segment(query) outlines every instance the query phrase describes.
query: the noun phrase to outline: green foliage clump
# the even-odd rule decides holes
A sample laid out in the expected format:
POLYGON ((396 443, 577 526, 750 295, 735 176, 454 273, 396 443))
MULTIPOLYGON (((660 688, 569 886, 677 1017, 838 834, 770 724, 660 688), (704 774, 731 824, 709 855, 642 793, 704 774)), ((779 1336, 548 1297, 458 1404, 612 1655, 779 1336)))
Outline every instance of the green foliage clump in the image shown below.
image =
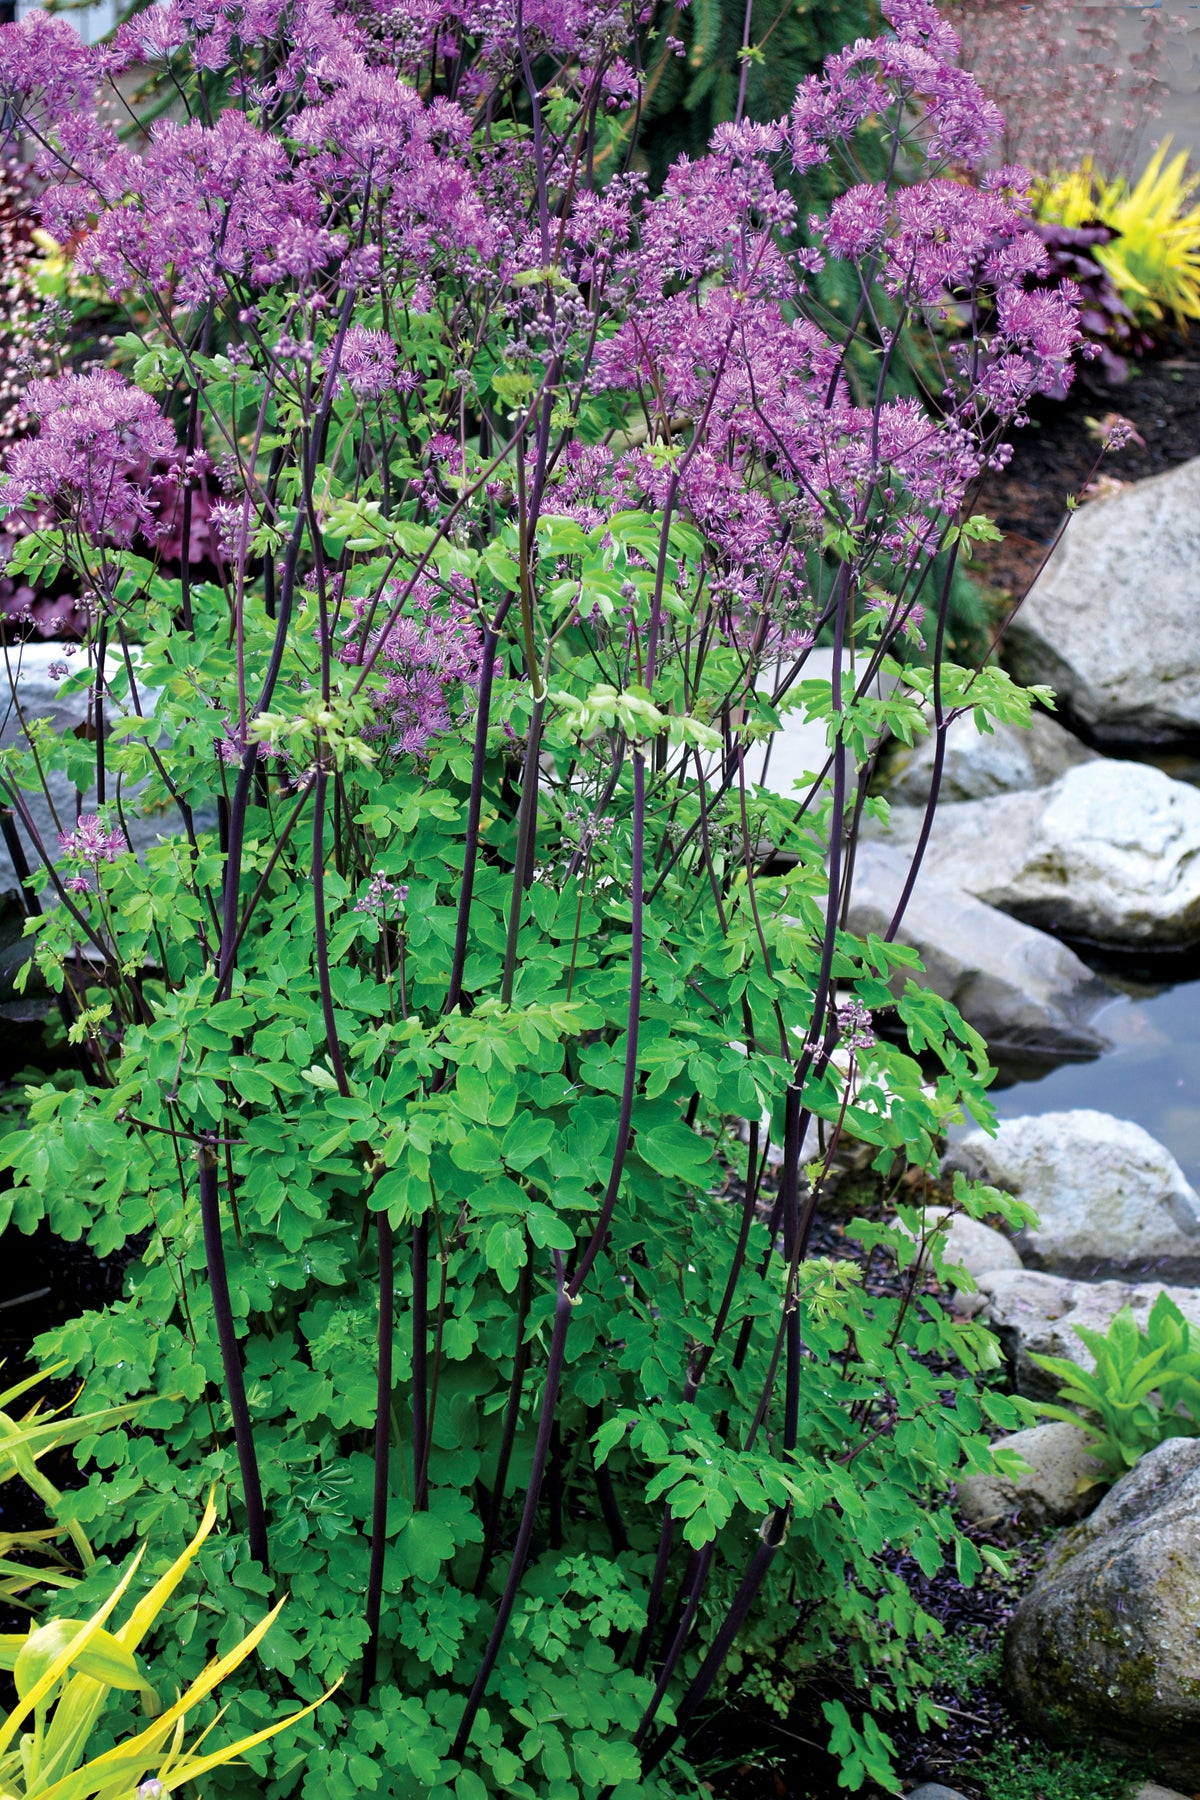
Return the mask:
POLYGON ((1138 1327, 1128 1304, 1119 1311, 1105 1334, 1081 1325, 1072 1327, 1095 1360, 1091 1372, 1065 1358, 1034 1356, 1036 1365, 1062 1382, 1058 1404, 1041 1404, 1043 1415, 1075 1424, 1087 1433, 1107 1476, 1115 1480, 1151 1449, 1169 1438, 1200 1435, 1200 1341, 1177 1306, 1164 1291, 1156 1299, 1144 1330, 1138 1327))
POLYGON ((1087 1748, 1058 1749, 1001 1742, 970 1767, 971 1778, 982 1785, 988 1800, 1128 1800, 1145 1770, 1122 1759, 1087 1748))
POLYGON ((972 1631, 951 1631, 927 1649, 923 1657, 933 1689, 940 1694, 949 1693, 964 1701, 983 1685, 997 1682, 1001 1675, 1002 1650, 998 1636, 977 1629, 972 1631))
MULTIPOLYGON (((950 572, 987 524, 965 518, 970 482, 1062 360, 1019 331, 999 397, 980 384, 931 413, 889 400, 885 359, 860 409, 841 380, 857 325, 831 338, 807 311, 811 262, 766 152, 734 144, 663 200, 618 172, 640 50, 640 13, 617 55, 547 36, 562 8, 512 35, 483 7, 479 35, 297 4, 286 27, 308 46, 284 67, 259 15, 225 23, 235 106, 209 81, 222 44, 189 18, 174 49, 143 19, 191 116, 73 195, 109 289, 141 300, 145 326, 117 346, 132 374, 65 375, 42 391, 42 429, 13 467, 48 506, 11 565, 32 579, 68 564, 91 599, 87 651, 59 691, 87 695, 91 726, 76 735, 35 720, 0 756, 0 791, 37 853, 26 891, 31 960, 62 1005, 79 1063, 66 1082, 29 1084, 27 1128, 0 1141, 1 1221, 132 1257, 121 1302, 49 1331, 38 1348, 85 1379, 93 1408, 143 1405, 79 1445, 89 1478, 60 1508, 110 1558, 167 1563, 210 1489, 232 1529, 199 1545, 156 1655, 156 1678, 183 1691, 244 1640, 281 1589, 292 1601, 260 1646, 265 1675, 228 1683, 228 1726, 250 1768, 209 1772, 210 1794, 425 1800, 664 1800, 696 1785, 676 1754, 730 1655, 792 1639, 795 1680, 836 1661, 857 1701, 825 1706, 846 1784, 895 1786, 886 1715, 931 1716, 921 1646, 938 1633, 897 1563, 973 1581, 998 1556, 961 1533, 946 1495, 956 1475, 992 1469, 990 1438, 1031 1415, 987 1383, 1001 1358, 985 1326, 949 1315, 922 1281, 944 1261, 917 1208, 852 1228, 904 1272, 897 1292, 871 1293, 857 1264, 811 1254, 814 1219, 839 1135, 867 1144, 882 1183, 935 1167, 950 1122, 992 1122, 986 1046, 897 941, 845 930, 868 775, 884 735, 945 734, 958 714, 1021 720, 1037 695, 948 654, 950 572), (156 529, 160 461, 173 470, 183 537, 207 487, 209 559, 169 565, 156 529), (762 779, 764 752, 791 712, 819 728, 813 768, 781 794, 762 779), (55 842, 38 835, 33 804, 51 789, 81 797, 55 842), (335 1696, 278 1742, 256 1735, 341 1680, 335 1696), (158 841, 130 848, 137 818, 163 821, 158 841), (808 661, 832 627, 831 663, 808 661)), ((1017 198, 941 178, 969 116, 940 109, 939 56, 920 52, 927 120, 906 75, 863 131, 927 165, 925 260, 994 295, 1005 260, 969 250, 1025 231, 1017 198), (946 204, 971 227, 948 243, 946 204)), ((900 317, 934 312, 889 176, 875 194, 900 317)), ((1020 1203, 957 1181, 961 1209, 1023 1222, 1020 1203)), ((62 23, 30 25, 34 108, 62 23)), ((71 1602, 105 1604, 113 1569, 97 1566, 71 1602)), ((86 130, 73 112, 62 145, 68 187, 86 130)), ((51 86, 72 107, 87 70, 51 86)), ((938 43, 932 10, 907 28, 938 43)))

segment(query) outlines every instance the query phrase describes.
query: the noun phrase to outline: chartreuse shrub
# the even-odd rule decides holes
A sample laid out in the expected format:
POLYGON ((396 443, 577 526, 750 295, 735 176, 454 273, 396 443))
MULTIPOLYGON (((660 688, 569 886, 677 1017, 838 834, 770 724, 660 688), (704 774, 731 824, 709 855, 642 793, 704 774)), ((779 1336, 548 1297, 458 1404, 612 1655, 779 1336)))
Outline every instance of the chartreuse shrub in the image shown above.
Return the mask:
MULTIPOLYGON (((844 927, 869 773, 883 734, 944 733, 962 710, 1018 720, 1031 696, 946 656, 945 617, 960 544, 987 531, 966 498, 1029 397, 1061 379, 1079 334, 1070 299, 1029 285, 1046 267, 1010 174, 967 179, 1000 126, 927 0, 893 0, 888 31, 833 60, 775 124, 729 124, 652 199, 623 150, 651 44, 641 18, 576 0, 378 10, 314 0, 179 4, 139 12, 101 53, 40 12, 0 33, 5 102, 41 148, 46 226, 137 318, 115 369, 76 369, 35 388, 40 430, 9 457, 8 503, 39 495, 54 523, 21 542, 19 574, 73 565, 92 609, 88 644, 63 689, 87 692, 91 727, 64 736, 37 722, 0 763, 2 794, 29 854, 30 954, 64 1003, 81 1066, 74 1085, 31 1089, 27 1130, 4 1139, 7 1218, 132 1255, 123 1302, 47 1333, 40 1348, 80 1372, 95 1407, 145 1400, 135 1420, 81 1443, 92 1473, 62 1507, 111 1556, 166 1562, 213 1484, 231 1529, 201 1545, 154 1654, 157 1684, 184 1689, 286 1590, 290 1605, 258 1648, 269 1675, 226 1680, 227 1731, 244 1738, 345 1678, 318 1713, 204 1784, 236 1795, 651 1796, 691 1791, 678 1752, 727 1659, 789 1636, 799 1675, 833 1671, 862 1704, 825 1709, 848 1785, 891 1784, 886 1713, 923 1698, 920 1644, 936 1634, 896 1567, 980 1569, 944 1498, 955 1472, 988 1467, 987 1431, 1025 1416, 985 1382, 998 1354, 982 1325, 948 1318, 917 1279, 920 1227, 858 1226, 912 1274, 896 1297, 869 1297, 855 1265, 810 1255, 813 1216, 840 1133, 873 1145, 881 1177, 933 1164, 948 1120, 989 1117, 985 1046, 953 1009, 913 980, 918 959, 888 932, 860 941, 844 927), (843 380, 854 325, 832 340, 808 309, 808 280, 823 258, 851 272, 864 321, 882 291, 903 325, 957 307, 988 327, 947 362, 938 408, 887 399, 892 336, 865 406, 843 380), (797 243, 784 181, 884 123, 913 183, 850 186, 832 205, 819 251, 797 243), (133 61, 158 69, 179 99, 151 136, 120 137, 105 84, 133 61), (789 713, 823 723, 826 748, 785 796, 761 784, 765 756, 789 713), (185 544, 207 483, 212 554, 174 580, 155 558, 155 521, 177 505, 185 544), (40 834, 30 798, 55 774, 82 796, 55 839, 40 834), (134 820, 160 820, 158 840, 133 851, 134 820)), ((108 1590, 102 1571, 70 1596, 73 1616, 108 1590)), ((963 1209, 1020 1208, 960 1184, 963 1209)))
POLYGON ((1200 176, 1188 172, 1189 152, 1180 150, 1168 163, 1169 137, 1162 142, 1134 184, 1123 177, 1107 180, 1086 159, 1079 167, 1039 183, 1034 193, 1038 218, 1076 228, 1099 222, 1115 233, 1110 241, 1096 245, 1090 253, 1109 275, 1119 293, 1143 327, 1161 330, 1171 323, 1184 330, 1189 320, 1200 319, 1200 205, 1195 201, 1200 176))

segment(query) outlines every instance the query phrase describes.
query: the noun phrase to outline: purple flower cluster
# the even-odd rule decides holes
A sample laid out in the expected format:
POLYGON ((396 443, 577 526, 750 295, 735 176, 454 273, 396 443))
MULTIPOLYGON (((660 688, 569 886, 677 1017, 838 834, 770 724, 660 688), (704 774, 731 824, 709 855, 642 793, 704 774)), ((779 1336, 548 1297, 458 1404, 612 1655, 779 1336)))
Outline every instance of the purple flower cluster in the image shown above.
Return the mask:
MULTIPOLYGON (((461 598, 424 583, 403 601, 404 610, 379 627, 369 621, 375 609, 355 600, 351 623, 343 629, 338 655, 343 665, 366 667, 365 691, 374 710, 374 723, 368 734, 393 754, 424 755, 432 739, 448 729, 467 704, 467 694, 478 682, 482 639, 471 608, 461 598)), ((388 600, 397 600, 401 586, 394 582, 384 595, 384 617, 388 600)))
POLYGON ((77 867, 66 879, 64 885, 68 892, 84 893, 91 890, 87 869, 95 874, 101 865, 113 863, 130 849, 123 831, 96 815, 80 815, 75 831, 59 833, 59 850, 65 859, 77 867))
POLYGON ((872 114, 883 113, 895 104, 922 103, 929 153, 942 159, 973 165, 983 160, 1003 131, 1003 119, 997 107, 984 96, 972 76, 955 66, 960 42, 953 28, 938 13, 931 0, 889 0, 882 9, 894 32, 874 40, 861 39, 827 63, 823 76, 811 78, 800 87, 791 115, 791 148, 797 167, 804 169, 828 160, 831 145, 848 135, 872 114))
POLYGON ((840 1041, 843 1048, 852 1051, 874 1047, 876 1040, 871 1012, 856 998, 852 997, 836 1007, 836 1021, 840 1041))
POLYGON ((407 899, 408 884, 394 882, 382 873, 376 872, 371 878, 365 895, 356 902, 355 910, 379 917, 397 913, 407 899))
POLYGON ((23 508, 34 495, 55 503, 90 539, 128 545, 138 531, 154 531, 152 479, 146 473, 148 466, 173 460, 177 449, 175 433, 154 400, 110 369, 34 382, 28 390, 30 410, 40 418, 40 435, 16 443, 7 454, 7 480, 0 498, 7 509, 23 508))
MULTIPOLYGON (((230 333, 229 362, 302 406, 331 388, 351 431, 369 416, 410 454, 404 503, 424 523, 461 508, 464 542, 516 522, 512 464, 485 473, 467 419, 491 383, 494 419, 508 383, 531 392, 545 375, 647 424, 642 442, 567 434, 550 461, 528 440, 526 490, 590 530, 614 512, 672 509, 697 526, 707 545, 703 592, 717 635, 762 657, 811 643, 823 604, 812 588, 814 556, 834 534, 875 582, 901 594, 984 469, 1004 460, 1003 434, 1037 394, 1064 390, 1080 340, 1077 291, 1047 284, 1047 248, 1030 224, 1023 170, 980 172, 1003 126, 997 110, 955 60, 959 41, 930 0, 884 0, 889 29, 850 46, 802 86, 787 117, 721 125, 706 156, 678 161, 655 197, 635 171, 582 180, 568 138, 534 152, 530 136, 475 130, 472 109, 493 118, 512 73, 516 11, 529 49, 599 107, 637 97, 628 17, 612 0, 424 0, 401 8, 326 0, 170 0, 122 26, 115 52, 74 49, 55 78, 49 24, 0 28, 0 89, 41 120, 45 218, 56 232, 84 228, 79 264, 169 310, 221 306, 230 333), (868 317, 882 288, 895 315, 948 330, 945 389, 934 406, 888 396, 892 341, 882 332, 879 391, 863 396, 847 379, 846 352, 809 300, 812 277, 828 258, 851 267, 868 317), (233 72, 237 103, 119 144, 82 101, 117 66, 167 57, 233 72), (892 122, 915 180, 854 184, 814 223, 819 248, 799 243, 789 180, 878 119, 892 122), (416 319, 454 343, 437 382, 416 319), (444 83, 426 81, 430 56, 443 68, 444 83), (336 327, 338 289, 354 304, 336 327)), ((390 587, 329 627, 343 662, 367 664, 378 737, 416 755, 452 721, 478 671, 480 592, 415 583, 390 587)), ((10 491, 69 497, 90 534, 127 542, 151 504, 132 467, 174 448, 155 404, 106 373, 54 387, 39 439, 14 456, 10 491)), ((229 570, 245 568, 253 532, 268 522, 242 467, 207 518, 229 570)), ((919 631, 916 612, 880 608, 879 629, 919 631)), ((620 630, 631 630, 638 605, 624 597, 620 630)), ((630 551, 624 577, 646 566, 630 551)))
POLYGON ((347 332, 343 341, 337 375, 340 384, 346 386, 359 398, 376 398, 396 386, 397 349, 394 342, 385 332, 353 326, 347 332))

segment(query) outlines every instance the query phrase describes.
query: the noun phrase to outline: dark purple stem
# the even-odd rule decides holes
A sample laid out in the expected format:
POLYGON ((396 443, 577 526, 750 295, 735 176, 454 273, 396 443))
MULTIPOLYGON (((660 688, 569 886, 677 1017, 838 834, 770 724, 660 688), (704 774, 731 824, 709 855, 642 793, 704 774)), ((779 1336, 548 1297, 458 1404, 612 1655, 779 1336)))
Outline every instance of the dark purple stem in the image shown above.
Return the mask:
POLYGON ((394 1260, 393 1232, 385 1210, 376 1216, 379 1287, 377 1342, 377 1384, 374 1438, 374 1470, 371 1541, 366 1610, 369 1635, 363 1658, 361 1704, 367 1704, 376 1680, 386 1543, 386 1525, 389 1497, 390 1414, 393 1356, 394 1260))
POLYGON ((269 1569, 268 1540, 260 1476, 246 1394, 243 1368, 232 1307, 222 1240, 218 1180, 218 1143, 215 1134, 204 1134, 198 1153, 198 1179, 200 1210, 211 1297, 235 1439, 247 1519, 247 1531, 251 1554, 264 1570, 269 1569))

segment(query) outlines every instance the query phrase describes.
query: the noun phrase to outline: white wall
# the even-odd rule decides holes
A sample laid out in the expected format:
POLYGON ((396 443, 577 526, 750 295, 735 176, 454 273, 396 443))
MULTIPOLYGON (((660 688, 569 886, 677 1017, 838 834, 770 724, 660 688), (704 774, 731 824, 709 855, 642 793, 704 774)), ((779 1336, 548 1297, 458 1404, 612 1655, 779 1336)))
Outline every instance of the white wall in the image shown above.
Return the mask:
MULTIPOLYGON (((116 13, 115 0, 93 0, 93 4, 57 8, 58 13, 78 29, 85 42, 93 43, 114 27, 116 13)), ((16 15, 19 20, 38 4, 38 0, 16 0, 16 15)))

